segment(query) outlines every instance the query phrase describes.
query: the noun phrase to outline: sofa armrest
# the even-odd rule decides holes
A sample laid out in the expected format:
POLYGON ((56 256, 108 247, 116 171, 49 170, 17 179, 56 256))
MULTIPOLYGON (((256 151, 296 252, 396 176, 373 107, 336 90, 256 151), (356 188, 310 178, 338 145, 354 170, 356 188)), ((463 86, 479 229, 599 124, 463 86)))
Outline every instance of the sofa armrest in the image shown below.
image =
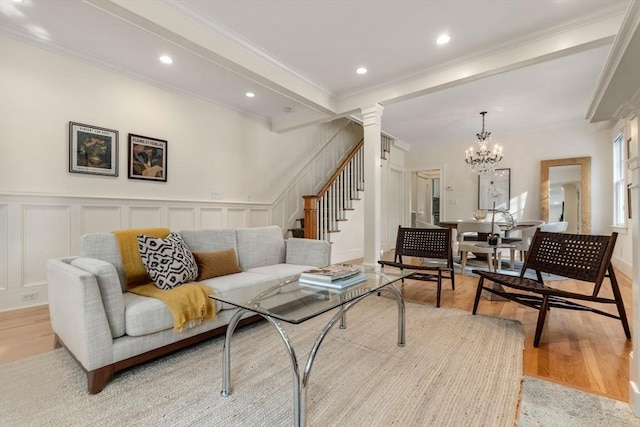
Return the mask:
POLYGON ((96 277, 92 274, 69 264, 70 259, 54 259, 47 262, 47 277, 49 289, 49 306, 52 328, 56 334, 84 368, 88 371, 113 363, 112 346, 113 340, 96 277))
POLYGON ((286 263, 291 264, 304 265, 322 267, 329 265, 331 257, 331 245, 328 241, 322 240, 305 239, 297 238, 291 238, 285 241, 286 245, 286 263))

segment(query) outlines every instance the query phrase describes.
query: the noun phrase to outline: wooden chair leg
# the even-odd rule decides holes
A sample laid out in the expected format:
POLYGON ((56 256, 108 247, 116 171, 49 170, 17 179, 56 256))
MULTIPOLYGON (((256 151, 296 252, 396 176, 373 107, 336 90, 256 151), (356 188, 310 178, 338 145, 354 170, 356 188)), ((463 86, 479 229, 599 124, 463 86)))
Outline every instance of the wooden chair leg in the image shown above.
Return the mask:
POLYGON ((547 311, 549 310, 548 301, 548 296, 546 295, 542 298, 542 303, 539 309, 539 313, 536 330, 534 340, 534 347, 538 347, 540 340, 546 317, 547 311))
POLYGON ((515 269, 515 250, 516 249, 512 248, 510 250, 510 269, 513 270, 515 269))
POLYGON ((475 315, 477 310, 482 290, 483 289, 484 277, 481 277, 478 282, 476 294, 475 298, 474 303, 472 314, 475 315))
POLYGON ((615 274, 611 265, 610 265, 608 269, 610 282, 618 310, 620 319, 622 323, 625 334, 627 339, 631 339, 631 335, 627 317, 622 298, 617 281, 615 274))
POLYGON ((464 275, 467 261, 468 252, 466 251, 462 251, 461 254, 461 274, 464 275))
POLYGON ((487 257, 488 271, 492 272, 493 270, 494 272, 493 265, 493 255, 489 253, 488 252, 487 257))

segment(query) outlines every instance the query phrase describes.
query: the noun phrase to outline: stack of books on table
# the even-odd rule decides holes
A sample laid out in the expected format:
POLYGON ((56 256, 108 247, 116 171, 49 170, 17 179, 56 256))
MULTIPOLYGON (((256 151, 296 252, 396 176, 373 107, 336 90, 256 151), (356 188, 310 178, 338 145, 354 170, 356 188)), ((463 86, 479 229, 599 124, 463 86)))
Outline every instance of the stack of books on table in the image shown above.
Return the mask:
POLYGON ((304 271, 300 274, 299 281, 300 283, 337 288, 341 288, 356 284, 367 280, 367 277, 358 268, 344 264, 335 264, 326 267, 304 271))

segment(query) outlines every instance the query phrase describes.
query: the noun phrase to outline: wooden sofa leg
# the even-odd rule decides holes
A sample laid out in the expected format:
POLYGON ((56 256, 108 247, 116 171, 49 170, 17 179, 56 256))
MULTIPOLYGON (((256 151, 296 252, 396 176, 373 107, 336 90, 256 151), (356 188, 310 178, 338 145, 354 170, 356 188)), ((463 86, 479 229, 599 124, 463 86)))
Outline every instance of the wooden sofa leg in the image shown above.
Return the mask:
POLYGON ((54 349, 62 348, 63 346, 63 345, 59 338, 56 333, 56 335, 54 335, 54 349))
POLYGON ((89 394, 96 394, 101 392, 111 376, 113 375, 114 369, 112 365, 110 365, 91 371, 87 371, 87 376, 88 390, 89 394))

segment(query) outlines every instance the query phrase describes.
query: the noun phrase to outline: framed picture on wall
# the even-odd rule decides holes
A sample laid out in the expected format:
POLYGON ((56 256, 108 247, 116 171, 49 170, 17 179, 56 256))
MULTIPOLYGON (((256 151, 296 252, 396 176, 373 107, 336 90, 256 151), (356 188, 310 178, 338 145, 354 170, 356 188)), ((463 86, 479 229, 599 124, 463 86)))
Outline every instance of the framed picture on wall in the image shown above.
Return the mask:
POLYGON ((73 122, 69 122, 69 172, 110 176, 118 176, 118 131, 90 125, 73 122))
POLYGON ((483 209, 492 210, 495 202, 495 209, 510 209, 510 168, 498 169, 491 173, 479 175, 478 196, 478 208, 483 209))
POLYGON ((134 179, 167 182, 167 141, 139 135, 129 134, 128 141, 128 178, 134 179))

